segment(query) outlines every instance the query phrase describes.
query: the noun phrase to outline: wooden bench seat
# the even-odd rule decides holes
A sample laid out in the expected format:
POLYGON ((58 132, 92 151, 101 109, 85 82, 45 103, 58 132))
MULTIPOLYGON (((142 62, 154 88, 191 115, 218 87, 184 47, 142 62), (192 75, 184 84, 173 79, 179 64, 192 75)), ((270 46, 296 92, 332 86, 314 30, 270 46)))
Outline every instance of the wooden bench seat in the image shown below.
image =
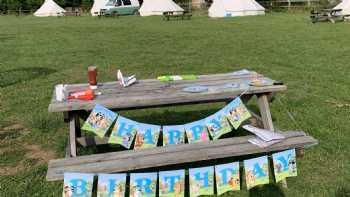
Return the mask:
POLYGON ((310 13, 310 18, 312 22, 312 23, 328 21, 335 23, 341 21, 345 21, 347 16, 348 17, 350 16, 348 15, 342 15, 341 13, 342 9, 324 9, 318 11, 312 10, 310 13))
POLYGON ((169 21, 170 19, 174 19, 189 20, 191 19, 192 15, 190 12, 186 11, 185 11, 181 13, 171 12, 163 12, 163 17, 164 15, 163 19, 169 21))
POLYGON ((293 148, 302 149, 318 144, 318 141, 312 137, 307 135, 303 132, 290 131, 281 133, 286 136, 286 139, 269 147, 264 149, 252 144, 248 140, 253 136, 246 136, 222 139, 215 141, 211 141, 192 144, 185 144, 139 150, 130 150, 84 156, 80 156, 73 158, 59 159, 50 161, 48 166, 47 179, 49 181, 62 180, 64 172, 104 173, 110 173, 125 172, 142 169, 175 165, 208 160, 234 157, 262 153, 269 153, 293 148))
POLYGON ((81 13, 78 11, 72 11, 68 12, 64 12, 64 16, 81 16, 81 13))

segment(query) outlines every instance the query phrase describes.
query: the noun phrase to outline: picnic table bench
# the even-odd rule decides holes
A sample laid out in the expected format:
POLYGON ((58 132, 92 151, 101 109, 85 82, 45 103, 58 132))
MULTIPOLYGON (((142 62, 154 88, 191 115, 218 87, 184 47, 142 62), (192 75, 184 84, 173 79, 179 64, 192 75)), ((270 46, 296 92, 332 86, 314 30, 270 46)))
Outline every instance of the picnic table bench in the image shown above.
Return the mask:
POLYGON ((131 150, 116 152, 83 156, 67 159, 63 159, 51 160, 48 167, 47 178, 48 181, 54 181, 63 179, 64 172, 108 173, 112 173, 125 172, 143 169, 160 168, 166 166, 176 165, 180 164, 185 165, 191 162, 205 161, 209 160, 218 159, 262 153, 279 151, 294 148, 306 148, 317 144, 317 140, 310 136, 308 136, 303 132, 290 131, 281 133, 288 139, 264 149, 258 147, 248 142, 248 139, 254 136, 246 136, 222 139, 214 141, 196 143, 194 144, 183 144, 166 147, 158 147, 149 149, 131 150))
POLYGON ((67 11, 63 13, 65 17, 66 16, 81 16, 81 12, 79 11, 67 11))
POLYGON ((318 11, 312 10, 311 13, 310 17, 312 22, 313 23, 327 21, 334 23, 338 21, 344 21, 346 17, 349 17, 350 15, 342 15, 341 13, 342 9, 323 9, 318 11))
MULTIPOLYGON (((235 75, 230 73, 223 74, 201 75, 195 80, 187 80, 164 82, 154 79, 139 80, 136 84, 126 88, 121 87, 118 82, 99 83, 97 91, 101 93, 94 100, 88 101, 69 100, 60 102, 55 99, 55 92, 48 108, 49 112, 59 112, 64 113, 65 121, 69 122, 70 127, 66 158, 50 161, 46 180, 58 180, 63 178, 63 173, 68 171, 110 173, 173 165, 198 161, 216 159, 260 153, 266 153, 293 148, 301 149, 317 144, 318 141, 302 132, 283 132, 287 139, 267 148, 260 148, 248 142, 249 136, 237 137, 197 143, 152 148, 141 150, 131 150, 82 156, 77 156, 77 142, 83 146, 107 144, 109 138, 87 137, 82 137, 80 127, 80 118, 85 119, 96 104, 100 104, 110 109, 117 110, 126 110, 201 103, 228 102, 240 95, 243 102, 247 102, 255 96, 260 115, 252 113, 254 117, 264 128, 275 131, 271 116, 269 105, 274 93, 287 90, 287 86, 280 82, 270 86, 259 87, 251 86, 247 89, 232 89, 218 88, 230 83, 243 83, 254 76, 250 74, 235 75), (199 93, 183 92, 183 88, 195 85, 208 86, 208 91, 199 93)), ((71 92, 88 88, 88 84, 68 84, 66 89, 71 92)), ((266 78, 260 74, 255 74, 255 78, 266 78)))
POLYGON ((190 12, 186 11, 177 12, 171 11, 167 11, 169 12, 163 12, 163 19, 169 21, 171 19, 175 19, 179 20, 179 19, 183 20, 187 19, 185 20, 190 20, 192 16, 192 14, 190 12))

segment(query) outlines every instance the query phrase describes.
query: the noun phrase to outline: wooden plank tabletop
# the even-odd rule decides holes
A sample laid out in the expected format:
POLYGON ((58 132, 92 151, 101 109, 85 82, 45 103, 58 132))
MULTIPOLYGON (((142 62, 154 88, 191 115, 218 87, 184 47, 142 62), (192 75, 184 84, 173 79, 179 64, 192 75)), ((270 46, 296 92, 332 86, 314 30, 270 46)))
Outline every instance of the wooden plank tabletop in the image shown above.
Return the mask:
POLYGON ((303 132, 288 131, 282 133, 286 138, 286 139, 267 148, 260 148, 247 141, 254 136, 248 136, 229 138, 213 141, 209 141, 191 144, 185 144, 137 150, 131 150, 116 152, 90 155, 64 159, 50 160, 46 179, 49 181, 62 180, 64 172, 104 173, 128 172, 128 171, 144 169, 154 167, 158 167, 216 159, 247 155, 261 153, 268 153, 276 151, 280 151, 293 148, 306 148, 318 144, 318 141, 312 137, 307 135, 303 132))
MULTIPOLYGON (((283 91, 288 88, 284 85, 277 85, 261 87, 256 87, 250 86, 247 91, 247 87, 235 88, 224 88, 225 85, 231 83, 246 83, 254 77, 263 78, 265 77, 259 74, 255 75, 248 74, 236 76, 231 73, 226 73, 224 74, 200 75, 197 80, 186 80, 178 81, 162 82, 156 79, 138 80, 137 83, 125 88, 121 87, 117 81, 114 82, 100 83, 96 92, 100 92, 102 95, 97 95, 95 99, 90 101, 84 101, 72 100, 60 102, 55 100, 55 92, 51 102, 48 108, 49 112, 64 112, 78 110, 92 110, 97 103, 111 109, 120 109, 139 108, 154 107, 181 104, 202 103, 220 101, 226 101, 234 98, 246 90, 246 94, 253 94, 273 92, 283 91), (209 88, 207 92, 197 93, 191 93, 183 91, 183 88, 198 85, 206 86, 209 88)), ((80 90, 84 90, 88 88, 88 84, 67 84, 67 90, 68 92, 80 90)))

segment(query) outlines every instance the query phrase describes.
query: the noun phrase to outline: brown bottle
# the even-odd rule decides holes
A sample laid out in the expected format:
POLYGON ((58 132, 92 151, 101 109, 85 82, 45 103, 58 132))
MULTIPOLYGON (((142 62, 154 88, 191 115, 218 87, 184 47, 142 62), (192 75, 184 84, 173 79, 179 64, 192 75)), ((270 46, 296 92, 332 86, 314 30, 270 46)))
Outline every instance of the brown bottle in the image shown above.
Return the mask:
POLYGON ((90 89, 97 89, 97 67, 95 66, 89 66, 88 69, 88 77, 89 81, 90 89))

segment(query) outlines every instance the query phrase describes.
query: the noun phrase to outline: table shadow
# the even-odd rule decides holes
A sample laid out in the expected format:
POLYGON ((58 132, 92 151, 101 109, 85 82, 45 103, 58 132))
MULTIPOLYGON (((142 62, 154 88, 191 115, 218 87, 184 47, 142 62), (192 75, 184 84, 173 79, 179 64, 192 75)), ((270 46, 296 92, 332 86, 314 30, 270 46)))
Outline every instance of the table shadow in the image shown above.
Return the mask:
POLYGON ((249 197, 284 197, 285 195, 283 191, 279 185, 275 184, 265 184, 267 185, 263 185, 255 187, 249 190, 249 197))

